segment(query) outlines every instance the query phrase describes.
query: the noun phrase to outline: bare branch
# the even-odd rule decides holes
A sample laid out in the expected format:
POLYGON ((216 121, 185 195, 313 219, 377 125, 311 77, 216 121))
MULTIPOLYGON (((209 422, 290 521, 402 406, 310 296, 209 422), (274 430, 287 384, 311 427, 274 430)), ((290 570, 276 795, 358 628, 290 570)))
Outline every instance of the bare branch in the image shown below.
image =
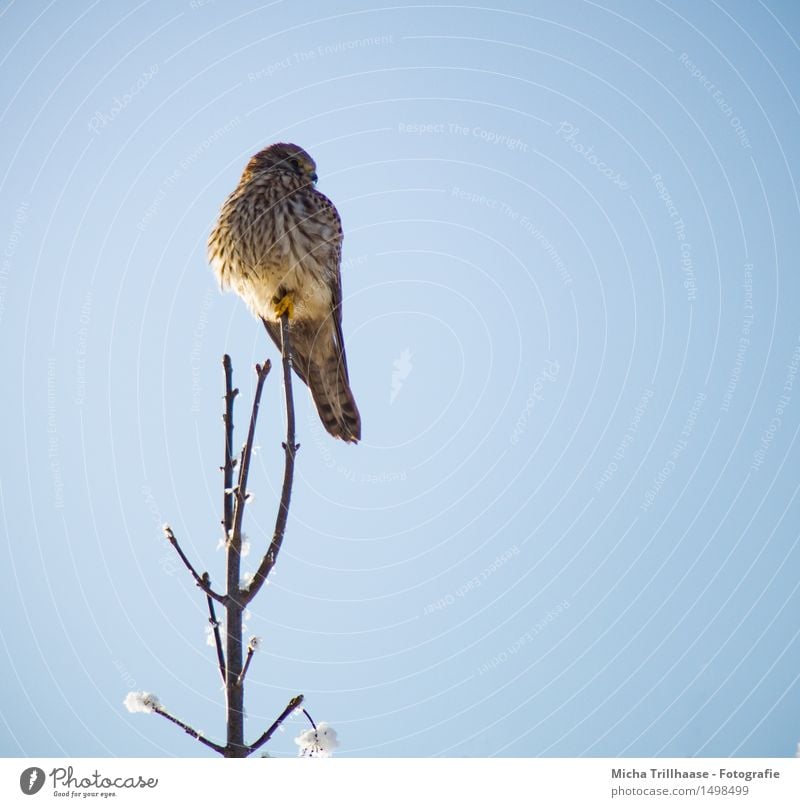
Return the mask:
POLYGON ((288 517, 294 473, 295 457, 299 446, 295 442, 295 414, 292 387, 292 351, 289 331, 288 316, 285 312, 281 318, 282 356, 287 422, 287 438, 283 446, 285 454, 285 465, 281 497, 272 540, 249 586, 243 593, 243 600, 246 605, 256 596, 275 564, 283 542, 288 517))
POLYGON ((309 713, 304 707, 302 710, 304 714, 311 724, 313 728, 316 732, 317 726, 315 722, 309 713))
POLYGON ((206 739, 197 731, 165 710, 160 704, 150 705, 153 711, 181 728, 193 738, 225 757, 246 757, 265 744, 291 713, 303 704, 303 695, 296 695, 270 727, 251 746, 244 743, 244 681, 257 645, 257 638, 253 637, 247 647, 247 657, 243 664, 242 628, 245 608, 256 595, 274 566, 282 544, 287 524, 294 472, 295 456, 299 446, 295 442, 295 416, 292 385, 292 351, 287 313, 281 319, 282 362, 287 421, 286 442, 282 444, 285 454, 285 463, 281 496, 272 540, 255 576, 249 587, 242 589, 240 585, 242 525, 247 496, 247 484, 259 408, 265 379, 270 370, 270 361, 256 366, 257 380, 247 437, 238 461, 238 479, 234 486, 234 473, 238 460, 232 455, 234 402, 239 390, 233 387, 231 358, 226 354, 223 359, 225 378, 225 410, 223 416, 225 433, 224 484, 222 525, 224 530, 226 550, 226 593, 222 595, 213 590, 208 573, 199 574, 181 548, 171 528, 164 526, 165 535, 200 588, 206 593, 209 619, 212 628, 220 673, 224 681, 226 694, 227 738, 224 746, 206 739), (215 600, 225 608, 225 647, 215 607, 215 600))
POLYGON ((304 697, 301 693, 292 699, 284 710, 269 728, 253 743, 248 748, 248 752, 251 753, 264 745, 268 741, 289 715, 303 703, 304 697))
POLYGON ((233 492, 234 506, 231 529, 229 540, 236 540, 240 547, 241 528, 246 500, 246 489, 255 433, 255 429, 264 383, 271 368, 271 363, 267 358, 263 365, 256 364, 257 383, 253 403, 247 438, 240 455, 239 472, 237 485, 233 492))
POLYGON ((242 686, 253 656, 255 652, 256 646, 252 640, 248 643, 247 654, 243 668, 238 680, 239 685, 242 686))
POLYGON ((163 528, 165 536, 174 548, 186 567, 192 575, 197 585, 210 597, 223 604, 225 603, 225 596, 217 593, 211 588, 209 579, 207 573, 199 575, 180 546, 170 526, 165 524, 163 528))
POLYGON ((194 729, 179 719, 170 714, 162 706, 153 706, 153 712, 165 718, 181 728, 189 735, 221 755, 225 752, 223 747, 207 739, 194 729))
POLYGON ((225 448, 224 463, 222 468, 224 476, 223 491, 223 524, 225 543, 229 541, 233 519, 233 472, 236 462, 232 453, 232 447, 234 423, 233 419, 234 401, 238 393, 238 389, 232 387, 232 363, 229 355, 225 354, 223 358, 223 365, 225 376, 225 411, 223 415, 223 421, 225 425, 225 448))
MULTIPOLYGON (((240 580, 241 564, 241 529, 246 497, 246 486, 260 401, 265 380, 271 364, 267 361, 262 365, 256 365, 257 381, 247 438, 241 454, 238 484, 234 490, 226 488, 226 503, 231 503, 233 510, 225 514, 227 558, 226 583, 226 661, 225 684, 227 704, 227 743, 225 750, 225 757, 239 758, 248 755, 244 742, 244 695, 242 683, 242 638, 243 612, 246 604, 241 596, 240 580)), ((233 473, 233 464, 229 453, 226 459, 225 485, 231 485, 233 473)), ((226 422, 226 451, 230 452, 231 423, 226 422)), ((230 387, 228 371, 229 361, 226 367, 226 388, 230 387)))
MULTIPOLYGON (((215 611, 213 599, 207 594, 207 601, 209 613, 209 622, 212 628, 218 660, 219 668, 223 684, 225 683, 226 675, 226 667, 220 632, 219 628, 220 624, 215 611)), ((207 572, 203 577, 205 579, 209 578, 207 572)))

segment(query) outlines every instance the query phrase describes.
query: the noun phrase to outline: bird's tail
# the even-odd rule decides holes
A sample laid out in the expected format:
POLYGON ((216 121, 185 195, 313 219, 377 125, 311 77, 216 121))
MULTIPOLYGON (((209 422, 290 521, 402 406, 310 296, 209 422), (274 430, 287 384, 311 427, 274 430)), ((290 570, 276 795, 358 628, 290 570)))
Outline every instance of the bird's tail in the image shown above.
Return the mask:
MULTIPOLYGON (((321 421, 328 433, 346 442, 357 443, 361 438, 361 418, 349 382, 345 352, 339 329, 330 321, 321 329, 315 330, 300 322, 294 322, 291 327, 291 338, 293 365, 296 373, 309 388, 321 421), (330 333, 323 332, 331 327, 330 333)), ((263 319, 266 330, 277 346, 281 349, 280 324, 263 319)))
POLYGON ((361 426, 360 415, 347 377, 346 368, 340 357, 331 356, 322 364, 316 361, 317 356, 313 355, 308 367, 307 382, 323 426, 333 436, 348 442, 358 442, 361 437, 361 426))

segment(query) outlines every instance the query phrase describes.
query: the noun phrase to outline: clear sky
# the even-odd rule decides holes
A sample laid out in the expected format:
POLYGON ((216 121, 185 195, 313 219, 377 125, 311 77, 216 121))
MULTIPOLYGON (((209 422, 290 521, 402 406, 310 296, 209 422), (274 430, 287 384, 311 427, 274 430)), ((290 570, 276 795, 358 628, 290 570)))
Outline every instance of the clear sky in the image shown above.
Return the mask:
MULTIPOLYGON (((324 435, 305 390, 298 384, 298 473, 285 548, 272 583, 254 602, 247 630, 265 640, 249 674, 247 736, 258 736, 296 692, 305 693, 310 714, 338 729, 343 754, 362 756, 792 755, 800 735, 800 469, 798 108, 800 13, 794 2, 614 0, 450 5, 364 2, 29 2, 3 2, 0 17, 2 163, 0 169, 0 351, 3 363, 0 578, 5 613, 0 628, 0 749, 6 755, 143 756, 207 754, 206 750, 162 719, 125 712, 127 691, 144 689, 212 739, 223 739, 223 705, 214 653, 205 641, 205 603, 161 537, 167 521, 199 567, 220 580, 221 356, 229 351, 240 388, 237 441, 241 441, 254 363, 277 352, 236 296, 219 294, 204 252, 209 228, 250 155, 274 141, 296 141, 317 159, 320 189, 336 202, 344 223, 344 328, 352 385, 362 413, 364 442, 349 447, 324 435)), ((275 373, 266 385, 245 528, 254 547, 244 566, 254 568, 272 529, 282 461, 281 389, 275 373)), ((268 747, 273 754, 294 754, 298 719, 268 747)))

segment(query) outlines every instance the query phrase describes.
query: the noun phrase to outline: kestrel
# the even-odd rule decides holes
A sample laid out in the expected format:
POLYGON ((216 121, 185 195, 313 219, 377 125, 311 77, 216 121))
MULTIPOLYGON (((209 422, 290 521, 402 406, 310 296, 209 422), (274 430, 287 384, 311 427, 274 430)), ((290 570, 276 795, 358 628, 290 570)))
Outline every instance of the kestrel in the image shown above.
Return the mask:
POLYGON ((340 265, 343 234, 340 217, 333 203, 315 188, 317 178, 315 161, 301 148, 292 144, 277 143, 251 157, 234 192, 226 199, 208 242, 209 259, 223 289, 232 288, 263 323, 275 344, 281 349, 280 319, 284 312, 288 314, 293 366, 298 376, 308 385, 323 425, 330 434, 347 442, 357 442, 361 435, 360 416, 350 387, 342 331, 342 299, 340 265))

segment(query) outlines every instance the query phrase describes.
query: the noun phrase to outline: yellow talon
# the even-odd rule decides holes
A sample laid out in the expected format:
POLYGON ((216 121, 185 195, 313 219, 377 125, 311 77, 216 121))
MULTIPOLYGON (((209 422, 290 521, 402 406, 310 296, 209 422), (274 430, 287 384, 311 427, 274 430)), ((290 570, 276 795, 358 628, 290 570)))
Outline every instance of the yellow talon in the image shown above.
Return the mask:
POLYGON ((280 319, 284 313, 288 314, 289 319, 293 318, 295 309, 293 293, 289 292, 284 295, 275 305, 275 310, 276 316, 280 319))

